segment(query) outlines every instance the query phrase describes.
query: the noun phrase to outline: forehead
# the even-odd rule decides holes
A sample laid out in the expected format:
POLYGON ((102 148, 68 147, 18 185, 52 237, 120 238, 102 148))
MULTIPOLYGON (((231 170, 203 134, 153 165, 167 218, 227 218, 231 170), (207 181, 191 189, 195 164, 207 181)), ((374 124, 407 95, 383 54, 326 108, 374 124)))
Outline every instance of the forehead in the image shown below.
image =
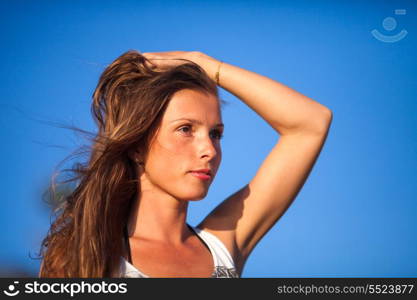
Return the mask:
POLYGON ((171 99, 168 105, 163 118, 165 122, 171 122, 180 118, 191 118, 198 119, 204 122, 212 123, 221 121, 221 115, 219 101, 213 94, 206 94, 202 92, 188 89, 184 89, 175 93, 171 99))

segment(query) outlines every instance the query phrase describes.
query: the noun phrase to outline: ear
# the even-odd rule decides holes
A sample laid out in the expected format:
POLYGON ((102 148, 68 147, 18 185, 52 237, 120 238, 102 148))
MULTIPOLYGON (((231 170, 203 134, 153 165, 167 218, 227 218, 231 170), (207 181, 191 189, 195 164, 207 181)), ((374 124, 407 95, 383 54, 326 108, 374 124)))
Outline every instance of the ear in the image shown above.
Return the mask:
POLYGON ((128 151, 128 157, 135 162, 141 161, 140 160, 140 154, 137 150, 133 149, 128 151))

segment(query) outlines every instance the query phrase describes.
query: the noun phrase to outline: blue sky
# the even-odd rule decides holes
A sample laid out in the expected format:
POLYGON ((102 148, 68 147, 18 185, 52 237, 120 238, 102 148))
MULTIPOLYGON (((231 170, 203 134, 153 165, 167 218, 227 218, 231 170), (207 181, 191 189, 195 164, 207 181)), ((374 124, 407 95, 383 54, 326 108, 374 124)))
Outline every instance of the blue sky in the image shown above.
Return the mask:
MULTIPOLYGON (((216 58, 274 79, 329 107, 333 112, 333 122, 325 145, 308 179, 290 208, 253 250, 241 277, 417 277, 417 134, 417 87, 416 2, 408 1, 199 1, 0 1, 0 52, 2 60, 0 78, 1 163, 5 167, 0 184, 2 195, 0 247, 0 270, 16 268, 36 277, 40 262, 32 259, 49 227, 49 211, 42 204, 40 196, 56 165, 85 141, 68 130, 47 125, 38 120, 68 123, 90 131, 95 129, 90 113, 91 96, 99 76, 107 64, 130 48, 144 52, 175 51, 201 51, 216 58), (375 29, 386 36, 396 36, 406 29, 407 33, 401 40, 389 43, 379 40, 370 33, 375 29)), ((194 226, 221 201, 251 180, 262 162, 280 137, 264 120, 237 98, 221 88, 221 97, 230 103, 222 110, 226 130, 222 143, 223 155, 222 164, 208 195, 204 200, 190 205, 188 222, 194 226)))

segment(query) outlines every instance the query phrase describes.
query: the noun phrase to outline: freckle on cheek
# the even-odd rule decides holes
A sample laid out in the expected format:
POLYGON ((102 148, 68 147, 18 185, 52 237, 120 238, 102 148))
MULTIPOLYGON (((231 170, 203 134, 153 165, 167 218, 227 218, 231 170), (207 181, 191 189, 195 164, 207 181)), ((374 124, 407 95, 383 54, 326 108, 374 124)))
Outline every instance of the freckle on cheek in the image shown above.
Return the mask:
POLYGON ((158 140, 157 139, 157 143, 159 147, 161 152, 165 153, 167 156, 171 156, 174 158, 178 158, 178 155, 183 154, 184 154, 184 149, 183 145, 180 144, 173 141, 166 141, 162 142, 158 140))

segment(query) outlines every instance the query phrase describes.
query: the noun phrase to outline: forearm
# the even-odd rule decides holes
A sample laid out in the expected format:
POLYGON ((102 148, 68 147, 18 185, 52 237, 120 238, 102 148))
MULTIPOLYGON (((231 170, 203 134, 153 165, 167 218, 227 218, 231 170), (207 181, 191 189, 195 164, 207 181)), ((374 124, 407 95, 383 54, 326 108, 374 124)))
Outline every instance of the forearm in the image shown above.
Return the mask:
MULTIPOLYGON (((256 112, 274 128, 280 135, 295 134, 302 132, 320 133, 327 130, 331 117, 331 113, 329 109, 323 105, 284 85, 267 77, 245 69, 223 62, 220 69, 219 85, 240 99, 256 112)), ((204 63, 204 68, 213 80, 218 68, 220 61, 201 53, 204 63)))

